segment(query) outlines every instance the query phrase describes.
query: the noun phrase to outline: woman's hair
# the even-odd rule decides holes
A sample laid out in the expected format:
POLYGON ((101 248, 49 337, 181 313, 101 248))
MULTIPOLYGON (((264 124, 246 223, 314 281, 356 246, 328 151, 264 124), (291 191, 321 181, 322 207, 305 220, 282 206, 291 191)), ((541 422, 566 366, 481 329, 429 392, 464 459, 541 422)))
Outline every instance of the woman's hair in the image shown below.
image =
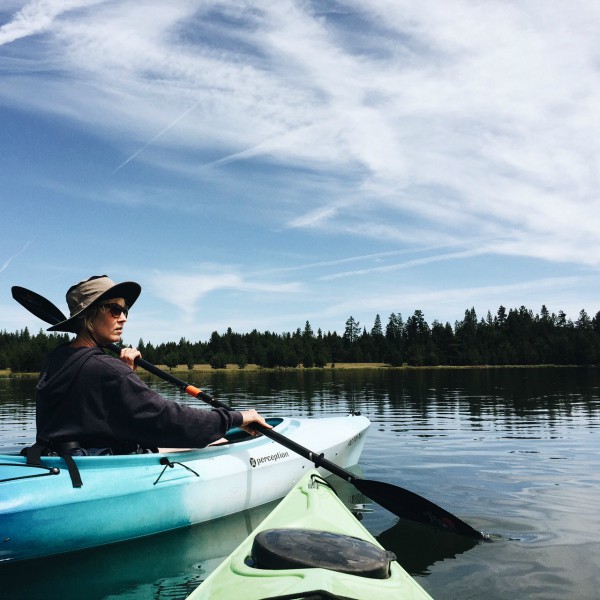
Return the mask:
POLYGON ((78 318, 76 323, 77 333, 79 333, 85 330, 89 333, 93 335, 94 334, 92 321, 95 319, 101 307, 97 304, 91 306, 78 318))

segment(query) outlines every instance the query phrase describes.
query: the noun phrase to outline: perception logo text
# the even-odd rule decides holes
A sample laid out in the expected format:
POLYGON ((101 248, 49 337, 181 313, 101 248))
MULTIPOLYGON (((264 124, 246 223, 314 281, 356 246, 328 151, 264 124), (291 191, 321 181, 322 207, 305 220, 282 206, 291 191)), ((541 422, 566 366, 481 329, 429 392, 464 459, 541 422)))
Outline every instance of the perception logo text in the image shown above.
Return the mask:
POLYGON ((250 464, 252 467, 256 467, 266 462, 272 462, 280 460, 288 457, 290 453, 286 452, 276 452, 278 453, 257 458, 253 458, 253 457, 249 459, 250 464))

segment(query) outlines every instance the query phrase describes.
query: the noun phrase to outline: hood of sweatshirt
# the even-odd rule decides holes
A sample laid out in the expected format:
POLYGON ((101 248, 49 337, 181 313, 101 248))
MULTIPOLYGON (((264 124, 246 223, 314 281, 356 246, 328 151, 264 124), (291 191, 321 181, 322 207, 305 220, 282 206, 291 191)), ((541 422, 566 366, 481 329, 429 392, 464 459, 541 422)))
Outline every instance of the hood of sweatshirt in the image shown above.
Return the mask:
POLYGON ((73 348, 68 344, 64 344, 55 349, 48 357, 42 368, 36 388, 38 399, 42 399, 46 410, 51 409, 52 404, 60 401, 66 396, 71 385, 72 385, 84 364, 94 355, 104 354, 100 348, 73 348))

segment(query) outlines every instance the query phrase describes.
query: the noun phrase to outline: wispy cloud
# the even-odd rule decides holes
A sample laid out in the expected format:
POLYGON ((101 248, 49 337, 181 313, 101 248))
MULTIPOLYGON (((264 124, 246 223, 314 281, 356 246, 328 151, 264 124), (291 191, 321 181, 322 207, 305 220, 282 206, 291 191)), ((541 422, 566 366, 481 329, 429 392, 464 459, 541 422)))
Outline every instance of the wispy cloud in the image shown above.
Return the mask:
POLYGON ((465 251, 449 253, 419 258, 391 265, 376 266, 365 269, 354 270, 341 272, 320 277, 321 280, 326 281, 335 280, 350 277, 354 277, 377 273, 387 273, 404 269, 419 267, 438 262, 449 261, 455 261, 459 259, 470 258, 487 253, 482 249, 473 249, 465 251))
POLYGON ((156 272, 150 275, 150 287, 155 295, 176 306, 186 313, 193 314, 197 308, 198 303, 204 296, 219 291, 227 290, 247 293, 290 294, 297 293, 301 288, 301 284, 293 282, 289 283, 278 283, 241 276, 231 267, 212 265, 207 265, 192 273, 172 273, 156 272))
POLYGON ((16 13, 11 21, 0 28, 0 46, 33 35, 42 33, 50 29, 57 18, 70 11, 95 5, 105 1, 103 0, 35 0, 28 3, 16 13))
MULTIPOLYGON (((536 3, 471 5, 455 0, 443 12, 435 2, 347 2, 341 14, 328 3, 316 8, 290 1, 242 6, 235 3, 193 3, 161 9, 160 18, 148 15, 146 3, 31 2, 0 30, 7 38, 51 30, 49 58, 79 74, 79 81, 54 80, 52 107, 41 97, 23 99, 51 110, 63 110, 101 127, 118 130, 129 145, 153 129, 160 132, 116 168, 116 172, 161 140, 192 108, 188 108, 165 128, 163 115, 174 106, 192 103, 198 115, 177 132, 177 140, 197 150, 226 150, 224 157, 208 163, 219 167, 240 159, 265 157, 283 164, 336 171, 339 178, 360 170, 363 176, 355 195, 363 200, 348 204, 344 212, 325 198, 290 222, 296 226, 311 227, 361 214, 368 207, 387 212, 389 219, 419 216, 438 229, 446 227, 450 214, 460 236, 474 219, 484 223, 486 215, 505 220, 505 228, 557 232, 556 214, 570 207, 597 207, 594 159, 600 127, 594 111, 600 96, 595 58, 599 46, 591 24, 600 19, 588 1, 544 8, 544 19, 531 20, 536 3), (68 12, 83 7, 74 19, 68 12)), ((590 225, 570 216, 575 231, 590 225)))

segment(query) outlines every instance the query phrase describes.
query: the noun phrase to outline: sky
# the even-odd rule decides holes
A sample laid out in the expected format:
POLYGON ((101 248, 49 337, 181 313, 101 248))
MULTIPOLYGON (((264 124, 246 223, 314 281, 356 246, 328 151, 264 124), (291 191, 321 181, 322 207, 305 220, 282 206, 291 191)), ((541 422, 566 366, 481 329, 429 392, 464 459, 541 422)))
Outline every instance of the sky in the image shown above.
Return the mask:
POLYGON ((46 325, 12 300, 10 287, 17 284, 40 294, 68 313, 64 294, 71 285, 92 275, 106 274, 116 281, 138 281, 143 290, 126 323, 124 342, 207 341, 214 330, 292 332, 309 322, 313 330, 342 332, 350 315, 369 331, 378 313, 385 327, 391 312, 407 318, 420 309, 428 322, 454 323, 473 307, 480 319, 502 307, 564 312, 575 321, 583 308, 592 317, 600 308, 600 3, 583 0, 346 0, 342 1, 76 0, 1 1, 0 10, 0 331, 39 330, 46 325))

